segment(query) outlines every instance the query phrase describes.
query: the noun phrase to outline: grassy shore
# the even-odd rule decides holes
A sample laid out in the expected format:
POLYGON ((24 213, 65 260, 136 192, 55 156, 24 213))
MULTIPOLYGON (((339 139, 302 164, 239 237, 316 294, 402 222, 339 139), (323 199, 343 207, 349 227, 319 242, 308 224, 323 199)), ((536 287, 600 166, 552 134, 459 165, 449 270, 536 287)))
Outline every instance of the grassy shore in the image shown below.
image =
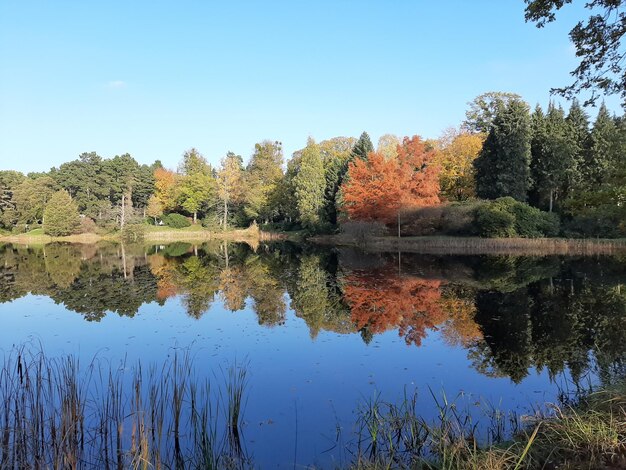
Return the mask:
POLYGON ((395 252, 400 251, 410 253, 453 255, 473 254, 508 255, 572 255, 617 254, 626 252, 626 240, 594 239, 539 238, 535 239, 519 238, 490 238, 435 236, 413 237, 375 237, 357 238, 344 235, 311 237, 310 241, 324 245, 357 247, 370 252, 395 252))
MULTIPOLYGON (((214 231, 206 229, 199 225, 192 226, 180 229, 165 227, 146 226, 144 242, 161 242, 165 243, 178 241, 199 242, 210 240, 227 240, 252 244, 257 244, 261 242, 287 239, 287 235, 262 231, 255 227, 223 231, 214 231)), ((62 242, 92 244, 102 241, 121 241, 121 233, 97 234, 92 233, 55 237, 44 234, 42 229, 38 229, 20 235, 8 234, 0 235, 0 242, 16 244, 25 244, 40 245, 55 242, 62 242)))
POLYGON ((478 427, 467 414, 444 398, 433 397, 440 416, 436 422, 427 422, 414 412, 414 400, 406 400, 400 404, 369 402, 359 412, 359 447, 349 468, 363 470, 399 468, 433 470, 519 470, 590 469, 605 470, 626 468, 626 384, 594 392, 583 398, 574 406, 547 404, 549 415, 541 414, 510 420, 517 429, 510 434, 503 432, 508 417, 496 411, 490 411, 487 444, 476 437, 478 427))

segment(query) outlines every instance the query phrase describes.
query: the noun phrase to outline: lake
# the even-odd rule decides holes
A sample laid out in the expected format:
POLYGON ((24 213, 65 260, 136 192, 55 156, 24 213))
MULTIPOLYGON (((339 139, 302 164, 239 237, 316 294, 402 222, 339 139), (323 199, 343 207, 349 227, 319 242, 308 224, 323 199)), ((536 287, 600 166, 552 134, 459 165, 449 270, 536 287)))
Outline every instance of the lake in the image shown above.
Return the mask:
POLYGON ((485 437, 496 413, 516 420, 546 409, 546 403, 559 403, 596 384, 609 384, 623 373, 626 348, 626 263, 619 257, 430 256, 403 253, 369 254, 346 248, 325 248, 287 243, 255 246, 211 242, 200 245, 181 243, 153 246, 90 245, 0 246, 0 349, 6 355, 19 345, 54 357, 72 354, 88 365, 96 360, 112 364, 160 364, 183 351, 191 356, 198 374, 219 382, 234 363, 247 369, 242 436, 247 454, 257 468, 332 467, 349 462, 359 408, 372 399, 400 402, 407 393, 417 393, 416 409, 421 416, 435 420, 439 412, 434 399, 454 401, 477 421, 485 437))

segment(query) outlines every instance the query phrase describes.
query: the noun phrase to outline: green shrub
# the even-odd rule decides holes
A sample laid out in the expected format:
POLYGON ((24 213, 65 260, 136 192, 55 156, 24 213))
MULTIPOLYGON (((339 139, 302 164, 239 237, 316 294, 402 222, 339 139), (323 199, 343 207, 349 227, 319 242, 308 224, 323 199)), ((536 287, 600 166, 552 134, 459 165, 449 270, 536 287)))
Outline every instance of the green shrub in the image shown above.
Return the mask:
POLYGON ((474 222, 478 235, 489 238, 493 238, 512 237, 516 236, 515 225, 515 216, 506 210, 493 203, 490 203, 479 206, 474 213, 474 222))
POLYGON ((546 237, 555 237, 559 235, 561 229, 560 225, 560 218, 556 213, 552 213, 542 212, 542 217, 538 224, 538 228, 541 233, 546 237))
POLYGON ((486 237, 517 237, 530 238, 551 237, 558 236, 560 229, 560 220, 556 214, 545 212, 509 197, 503 197, 489 202, 485 202, 475 210, 474 221, 478 235, 486 237))
POLYGON ((608 207, 597 207, 584 213, 576 215, 566 222, 564 229, 565 236, 575 238, 618 238, 623 237, 626 233, 623 214, 619 212, 618 208, 608 207))
POLYGON ((180 214, 176 213, 170 213, 163 217, 164 224, 170 227, 175 228, 183 228, 191 226, 191 222, 184 216, 180 214))

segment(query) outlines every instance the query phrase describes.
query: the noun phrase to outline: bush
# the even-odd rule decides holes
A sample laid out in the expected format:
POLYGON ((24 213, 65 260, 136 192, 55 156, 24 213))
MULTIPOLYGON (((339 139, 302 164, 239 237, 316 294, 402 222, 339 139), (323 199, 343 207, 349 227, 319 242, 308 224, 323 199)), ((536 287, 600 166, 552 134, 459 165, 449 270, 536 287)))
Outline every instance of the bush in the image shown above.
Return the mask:
POLYGON ((170 213, 163 217, 163 223, 167 226, 174 228, 183 228, 191 226, 191 222, 184 216, 180 214, 176 213, 170 213))
POLYGON ((474 213, 478 207, 483 204, 481 201, 465 201, 452 203, 444 207, 440 223, 441 233, 448 235, 477 235, 476 228, 474 222, 474 213))
POLYGON ((542 218, 538 224, 538 228, 545 237, 555 237, 559 235, 560 231, 560 219, 557 214, 553 213, 542 212, 542 218))
POLYGON ((615 208, 598 207, 585 213, 576 215, 565 224, 564 231, 565 236, 576 238, 616 238, 623 237, 626 232, 623 215, 618 212, 615 208))
POLYGON ((558 235, 560 228, 559 218, 556 214, 545 212, 509 197, 503 197, 490 202, 486 202, 475 210, 474 221, 478 235, 486 237, 513 237, 517 236, 527 238, 552 237, 558 235))
MULTIPOLYGON (((437 205, 439 206, 431 206, 407 209, 402 211, 400 215, 401 225, 401 234, 405 236, 424 236, 442 232, 442 220, 445 206, 437 205)), ((394 230, 397 232, 397 225, 394 230)))
POLYGON ((474 225, 474 212, 480 204, 485 204, 481 201, 464 201, 440 205, 415 208, 403 211, 401 215, 401 232, 403 236, 421 236, 437 234, 454 235, 477 235, 474 225))
POLYGON ((86 216, 81 218, 80 225, 79 224, 78 232, 82 234, 89 233, 96 233, 97 229, 97 226, 94 220, 89 217, 86 217, 86 216))
POLYGON ((346 235, 355 239, 359 243, 364 243, 369 238, 373 237, 384 236, 388 234, 388 229, 384 223, 376 221, 367 221, 352 220, 341 223, 341 232, 346 235))
POLYGON ((478 234, 483 237, 493 238, 508 237, 513 237, 516 235, 515 226, 515 216, 494 204, 486 204, 480 206, 475 210, 474 221, 478 234))

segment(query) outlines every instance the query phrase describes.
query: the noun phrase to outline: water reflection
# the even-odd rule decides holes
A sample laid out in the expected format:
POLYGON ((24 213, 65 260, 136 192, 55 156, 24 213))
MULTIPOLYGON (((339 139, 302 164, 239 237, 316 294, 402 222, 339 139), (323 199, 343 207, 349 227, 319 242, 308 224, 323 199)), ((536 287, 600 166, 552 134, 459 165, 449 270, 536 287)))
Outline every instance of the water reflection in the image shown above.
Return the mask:
POLYGON ((474 368, 485 376, 510 378, 516 383, 524 379, 531 368, 546 369, 552 378, 567 370, 577 384, 591 371, 607 382, 622 371, 626 349, 626 290, 620 286, 626 278, 624 262, 619 258, 507 257, 445 257, 410 255, 366 255, 347 249, 325 250, 290 244, 262 245, 254 249, 244 244, 213 243, 196 246, 184 243, 147 247, 136 246, 51 244, 44 247, 0 246, 0 302, 9 302, 29 294, 45 295, 89 321, 99 321, 109 313, 132 317, 144 303, 155 302, 163 306, 168 299, 178 297, 190 318, 201 318, 216 301, 234 313, 250 307, 263 327, 281 327, 290 308, 307 324, 312 339, 322 331, 360 335, 366 344, 379 334, 394 329, 410 347, 418 347, 430 331, 438 330, 448 346, 465 348, 474 368))

